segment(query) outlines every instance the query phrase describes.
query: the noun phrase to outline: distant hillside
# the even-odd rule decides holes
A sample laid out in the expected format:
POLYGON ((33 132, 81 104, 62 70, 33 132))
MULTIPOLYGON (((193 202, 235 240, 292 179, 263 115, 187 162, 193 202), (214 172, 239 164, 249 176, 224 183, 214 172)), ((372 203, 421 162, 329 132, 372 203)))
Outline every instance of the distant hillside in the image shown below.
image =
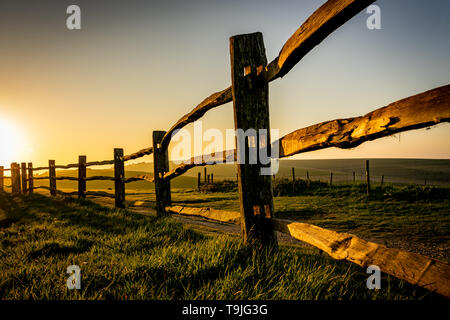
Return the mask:
MULTIPOLYGON (((423 184, 427 179, 427 184, 446 185, 450 185, 450 160, 443 159, 369 159, 370 163, 370 171, 372 179, 379 182, 383 174, 386 182, 394 182, 423 184)), ((292 167, 295 168, 296 177, 301 178, 305 178, 308 170, 311 179, 328 179, 332 171, 334 181, 348 181, 352 180, 353 171, 355 172, 357 180, 362 180, 365 176, 365 159, 326 159, 324 160, 280 160, 280 167, 276 177, 292 177, 292 167)), ((206 166, 208 174, 213 173, 215 179, 236 179, 236 166, 233 164, 218 164, 213 166, 206 166)), ((126 166, 126 170, 132 170, 148 172, 153 172, 153 163, 146 162, 126 166)), ((204 167, 198 167, 190 170, 183 175, 187 177, 197 177, 198 172, 201 172, 203 180, 204 167)), ((172 162, 170 168, 177 167, 172 162)))
MULTIPOLYGON (((171 180, 171 188, 195 188, 197 185, 197 179, 189 176, 182 176, 171 180)), ((154 183, 146 181, 137 181, 126 184, 126 191, 128 192, 148 190, 154 190, 154 183)), ((114 181, 87 181, 87 190, 114 190, 114 181)), ((87 176, 114 176, 114 170, 108 169, 100 170, 87 168, 87 176)), ((57 180, 57 188, 62 190, 67 189, 77 189, 78 186, 77 181, 57 180)), ((57 176, 62 176, 77 177, 78 175, 77 170, 57 170, 57 176)), ((130 171, 127 166, 125 173, 126 178, 138 175, 149 174, 149 172, 137 171, 130 171)), ((35 180, 35 186, 48 186, 48 180, 35 180)), ((48 176, 48 172, 44 172, 38 176, 48 176)))
MULTIPOLYGON (((386 182, 424 184, 426 178, 427 184, 440 185, 450 185, 450 160, 430 159, 370 159, 370 172, 372 181, 380 181, 383 174, 386 182)), ((316 180, 328 181, 330 177, 330 172, 333 172, 333 181, 351 181, 354 171, 356 175, 356 179, 360 181, 365 179, 365 159, 328 159, 326 160, 281 160, 277 177, 292 177, 292 168, 295 168, 296 178, 305 178, 308 171, 311 179, 316 180)), ((174 188, 197 188, 197 173, 202 173, 202 182, 204 178, 204 168, 208 169, 207 174, 213 173, 215 181, 226 179, 236 179, 236 164, 218 164, 218 165, 193 168, 183 175, 172 180, 170 185, 174 188)), ((131 177, 140 174, 153 174, 153 162, 142 162, 125 166, 126 177, 131 177)), ((138 181, 127 184, 125 189, 129 192, 148 190, 154 190, 154 184, 146 181, 138 181)), ((88 190, 113 190, 115 184, 111 181, 88 181, 88 190)), ((91 169, 87 168, 87 176, 113 176, 113 169, 91 169)), ((77 181, 57 181, 57 187, 61 189, 77 189, 77 181)), ((57 176, 77 176, 77 170, 57 170, 57 176)), ((49 185, 47 180, 36 180, 35 185, 49 185)), ((170 169, 176 167, 175 163, 170 163, 170 169)), ((48 176, 47 171, 40 175, 48 176)))

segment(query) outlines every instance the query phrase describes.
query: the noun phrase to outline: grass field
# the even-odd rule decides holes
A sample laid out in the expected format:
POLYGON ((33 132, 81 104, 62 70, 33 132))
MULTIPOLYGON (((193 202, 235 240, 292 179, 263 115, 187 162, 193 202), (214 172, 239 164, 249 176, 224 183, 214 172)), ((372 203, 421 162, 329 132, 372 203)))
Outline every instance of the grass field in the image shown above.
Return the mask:
MULTIPOLYGON (((196 232, 168 218, 160 219, 136 214, 129 211, 108 209, 88 200, 82 201, 60 198, 53 199, 37 194, 31 196, 15 196, 0 192, 0 298, 5 299, 272 299, 438 299, 440 297, 383 274, 382 289, 373 291, 366 288, 367 275, 364 269, 346 262, 335 261, 313 248, 291 247, 281 246, 278 251, 270 252, 252 251, 242 246, 238 238, 226 235, 210 236, 196 232), (66 268, 73 264, 81 266, 82 289, 70 291, 66 287, 66 268)), ((398 232, 411 234, 418 239, 435 238, 441 243, 448 242, 449 221, 443 211, 448 212, 448 201, 421 200, 409 205, 392 196, 389 206, 394 208, 391 214, 385 214, 381 198, 366 203, 345 194, 345 190, 326 191, 317 189, 313 194, 296 197, 275 197, 275 204, 278 215, 307 221, 334 229, 364 231, 369 229, 380 236, 398 232), (336 210, 327 207, 337 195, 342 198, 333 201, 336 210), (354 208, 345 217, 344 212, 348 207, 354 208), (421 208, 422 212, 415 212, 414 207, 421 208), (384 225, 381 218, 385 217, 384 225)), ((175 200, 197 206, 205 205, 232 209, 236 209, 236 195, 232 193, 204 194, 178 191, 173 194, 175 200)))
MULTIPOLYGON (((273 197, 276 217, 289 219, 312 224, 337 231, 348 232, 370 240, 390 246, 427 255, 443 260, 450 261, 450 218, 449 214, 450 202, 450 188, 410 185, 400 185, 388 184, 384 186, 382 192, 379 187, 374 187, 371 198, 366 197, 366 186, 362 184, 349 185, 343 184, 330 187, 325 184, 319 184, 314 187, 297 190, 300 195, 279 196, 273 197)), ((239 211, 239 201, 237 192, 200 192, 192 190, 177 190, 172 193, 172 200, 174 205, 182 205, 194 207, 210 207, 216 209, 239 211)), ((149 206, 154 206, 155 201, 154 194, 127 196, 131 203, 137 200, 146 201, 149 206)), ((290 181, 282 180, 288 189, 292 189, 290 181)), ((274 189, 278 190, 275 182, 274 189)))

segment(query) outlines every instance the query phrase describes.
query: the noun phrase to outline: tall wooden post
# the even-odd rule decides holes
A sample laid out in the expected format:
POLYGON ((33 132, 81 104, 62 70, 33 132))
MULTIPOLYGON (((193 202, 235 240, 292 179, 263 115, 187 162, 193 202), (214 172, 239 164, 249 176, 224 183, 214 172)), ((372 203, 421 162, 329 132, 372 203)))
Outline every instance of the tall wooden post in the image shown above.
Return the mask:
POLYGON ((78 198, 86 198, 86 163, 87 157, 84 155, 79 155, 78 168, 78 198))
POLYGON ((0 191, 3 191, 4 189, 4 166, 0 166, 0 191))
POLYGON ((330 186, 332 186, 333 180, 333 174, 334 173, 330 172, 330 186))
POLYGON ((154 178, 155 184, 156 204, 157 216, 163 216, 168 214, 165 209, 165 207, 171 204, 171 198, 170 181, 163 178, 165 173, 169 171, 169 163, 168 150, 162 148, 160 143, 162 139, 166 132, 164 131, 153 131, 153 144, 154 166, 154 178))
POLYGON ((29 162, 28 165, 28 193, 31 195, 33 193, 34 187, 33 170, 33 166, 31 162, 29 162))
POLYGON ((210 176, 208 173, 207 180, 208 185, 210 182, 210 176))
POLYGON ((369 164, 369 160, 366 160, 366 178, 367 192, 368 197, 370 194, 370 175, 369 164))
POLYGON ((355 174, 355 173, 353 170, 353 183, 355 183, 355 177, 356 179, 355 174))
POLYGON ((20 171, 20 169, 19 164, 14 162, 15 163, 11 163, 11 179, 12 193, 15 194, 20 194, 21 190, 20 171))
POLYGON ((124 158, 124 153, 122 148, 114 148, 114 174, 115 180, 114 178, 115 186, 115 208, 124 208, 125 196, 125 186, 124 179, 125 181, 124 158))
POLYGON ((201 172, 198 172, 198 176, 197 187, 199 190, 201 186, 201 172))
POLYGON ((213 182, 214 179, 214 176, 212 172, 211 174, 211 184, 214 184, 214 180, 213 182))
POLYGON ((23 162, 21 164, 21 179, 22 185, 21 192, 22 194, 26 194, 27 192, 27 169, 26 164, 27 163, 23 162))
POLYGON ((52 196, 56 196, 56 175, 55 160, 49 160, 49 181, 50 193, 52 196))
POLYGON ((266 149, 270 155, 270 132, 268 98, 268 83, 257 80, 257 72, 262 70, 266 66, 267 62, 262 34, 258 33, 239 35, 230 38, 231 71, 233 104, 235 129, 241 129, 245 132, 250 129, 256 130, 256 136, 243 139, 236 138, 236 148, 238 156, 238 185, 240 202, 241 226, 244 243, 252 246, 261 244, 266 245, 276 245, 276 237, 272 226, 273 210, 272 175, 261 175, 261 169, 270 167, 270 163, 262 165, 258 148, 266 149), (250 144, 256 151, 256 164, 249 164, 250 144), (260 129, 266 129, 264 140, 259 140, 260 129))
POLYGON ((382 191, 384 180, 384 175, 382 175, 380 189, 382 191))
POLYGON ((206 185, 207 181, 207 169, 208 168, 204 167, 204 182, 206 185))

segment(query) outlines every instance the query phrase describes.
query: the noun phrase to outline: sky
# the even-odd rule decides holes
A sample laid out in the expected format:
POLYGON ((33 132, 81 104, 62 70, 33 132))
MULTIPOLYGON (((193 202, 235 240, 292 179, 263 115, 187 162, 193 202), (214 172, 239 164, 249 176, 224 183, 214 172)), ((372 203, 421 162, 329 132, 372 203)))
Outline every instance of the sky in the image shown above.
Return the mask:
MULTIPOLYGON (((181 117, 212 93, 228 87, 231 83, 230 73, 229 36, 259 31, 263 33, 268 62, 276 57, 284 43, 307 18, 326 1, 315 0, 267 0, 98 1, 45 1, 0 0, 0 165, 9 165, 10 161, 31 162, 36 166, 46 165, 50 158, 61 164, 77 162, 78 155, 87 155, 88 161, 112 159, 114 147, 123 148, 126 155, 152 145, 152 130, 167 130, 181 117), (76 3, 81 9, 81 30, 67 30, 66 25, 66 7, 76 3)), ((271 129, 279 129, 280 137, 300 128, 333 119, 359 116, 403 98, 450 83, 450 1, 381 0, 375 2, 381 9, 381 30, 370 30, 365 26, 369 14, 363 11, 332 34, 300 61, 286 76, 271 83, 269 97, 271 129)), ((431 128, 412 131, 366 143, 352 150, 329 149, 297 155, 297 159, 350 158, 450 158, 450 125, 446 123, 431 128)), ((202 119, 203 129, 216 128, 222 130, 234 128, 232 102, 208 112, 202 119)), ((139 160, 150 161, 151 156, 139 160)))

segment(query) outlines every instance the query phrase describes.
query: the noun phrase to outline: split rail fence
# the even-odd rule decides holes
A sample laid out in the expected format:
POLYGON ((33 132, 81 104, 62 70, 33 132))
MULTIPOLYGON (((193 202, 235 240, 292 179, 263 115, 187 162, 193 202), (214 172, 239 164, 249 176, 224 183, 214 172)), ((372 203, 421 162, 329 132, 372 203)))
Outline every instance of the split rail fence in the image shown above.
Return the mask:
POLYGON ((268 96, 268 83, 284 76, 310 51, 336 29, 371 4, 375 0, 329 0, 311 15, 305 22, 287 41, 276 58, 267 64, 262 33, 237 35, 230 38, 231 74, 232 86, 211 95, 180 119, 167 131, 153 131, 153 146, 127 156, 123 155, 123 149, 114 149, 114 160, 86 162, 86 156, 79 156, 78 164, 56 165, 54 160, 49 160, 48 167, 33 168, 32 163, 14 163, 7 169, 0 167, 0 190, 3 186, 4 171, 11 171, 11 187, 13 193, 30 192, 38 188, 47 188, 52 195, 75 195, 81 198, 91 195, 115 198, 116 207, 124 208, 125 197, 125 183, 144 179, 155 183, 157 215, 176 214, 192 214, 220 221, 240 222, 244 242, 249 245, 276 245, 275 231, 283 232, 323 250, 336 259, 348 260, 364 267, 375 263, 382 271, 450 298, 450 265, 431 258, 366 241, 350 234, 335 232, 307 224, 275 218, 273 205, 272 176, 260 174, 261 169, 270 168, 270 163, 262 165, 261 160, 254 164, 238 161, 238 184, 240 204, 240 213, 205 208, 171 207, 170 180, 183 174, 191 168, 223 162, 237 161, 240 150, 247 156, 258 147, 270 154, 271 148, 279 148, 279 158, 331 147, 344 148, 354 148, 362 143, 405 131, 422 128, 450 121, 450 85, 439 87, 395 102, 359 117, 332 120, 296 130, 270 144, 270 134, 268 96), (195 157, 169 171, 168 147, 172 136, 177 130, 199 119, 208 111, 232 101, 236 129, 255 129, 258 135, 245 137, 244 143, 236 142, 236 149, 195 157), (153 153, 154 176, 144 175, 125 179, 124 162, 153 153), (110 180, 115 182, 115 194, 86 191, 86 182, 93 180, 110 180), (114 165, 114 177, 96 176, 86 178, 86 166, 114 165), (56 180, 78 180, 78 192, 65 193, 56 189, 56 180), (56 169, 78 168, 78 178, 62 176, 56 177, 56 169), (49 187, 34 187, 33 182, 38 179, 49 179, 49 187), (48 177, 34 177, 33 173, 40 170, 48 170, 48 177))

